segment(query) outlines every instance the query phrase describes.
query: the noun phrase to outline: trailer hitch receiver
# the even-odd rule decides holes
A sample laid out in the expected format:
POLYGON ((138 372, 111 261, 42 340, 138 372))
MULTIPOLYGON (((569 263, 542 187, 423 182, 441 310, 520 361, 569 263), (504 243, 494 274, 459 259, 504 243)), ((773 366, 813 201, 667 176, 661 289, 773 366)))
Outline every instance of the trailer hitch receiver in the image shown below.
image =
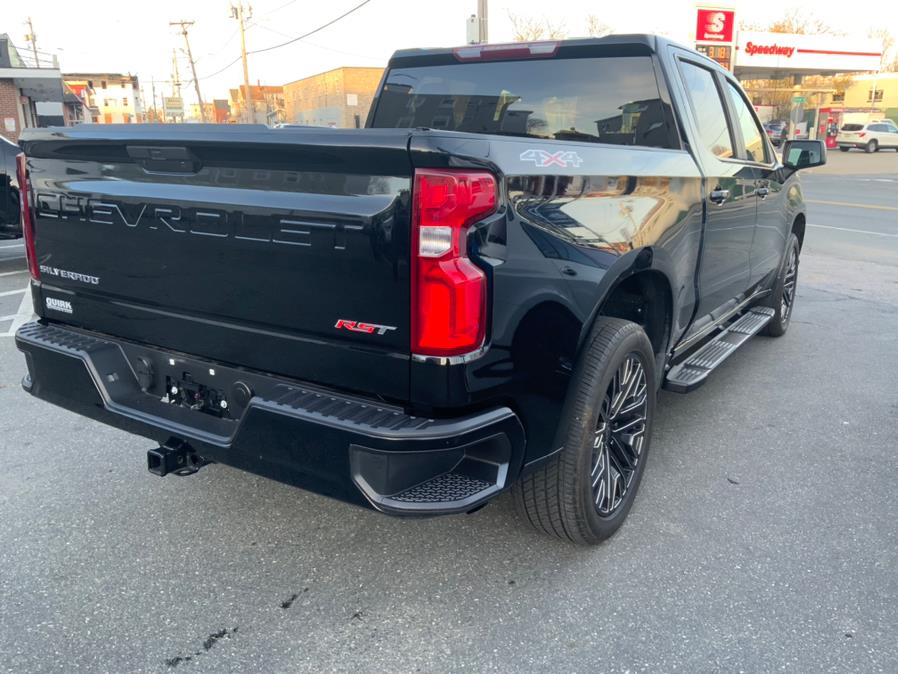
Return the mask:
POLYGON ((181 476, 193 474, 208 462, 199 455, 185 443, 177 441, 170 441, 156 448, 147 451, 147 465, 150 472, 161 477, 171 473, 181 476))

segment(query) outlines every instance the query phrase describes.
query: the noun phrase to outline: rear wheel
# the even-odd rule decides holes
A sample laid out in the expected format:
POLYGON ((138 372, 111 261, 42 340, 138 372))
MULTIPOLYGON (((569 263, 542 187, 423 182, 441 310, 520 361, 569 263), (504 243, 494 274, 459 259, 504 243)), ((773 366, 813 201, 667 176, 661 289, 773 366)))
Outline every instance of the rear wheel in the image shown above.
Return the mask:
POLYGON ((785 335, 789 325, 796 296, 800 249, 797 236, 792 232, 787 255, 779 275, 768 305, 774 309, 775 313, 773 317, 764 329, 764 334, 774 337, 785 335))
POLYGON ((878 143, 875 139, 871 139, 865 146, 865 151, 869 153, 878 152, 878 143))
POLYGON ((654 352, 645 331, 637 324, 617 318, 599 318, 579 359, 563 411, 556 442, 562 449, 550 462, 518 481, 514 488, 516 508, 536 529, 580 544, 594 544, 609 538, 621 526, 631 507, 644 471, 655 407, 654 352))

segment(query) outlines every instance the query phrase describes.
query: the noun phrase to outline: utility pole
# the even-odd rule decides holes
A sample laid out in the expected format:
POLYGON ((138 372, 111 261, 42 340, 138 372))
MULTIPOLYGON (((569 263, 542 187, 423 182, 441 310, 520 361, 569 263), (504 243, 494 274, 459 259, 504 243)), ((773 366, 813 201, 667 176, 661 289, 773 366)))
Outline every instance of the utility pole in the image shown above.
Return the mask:
MULTIPOLYGON (((181 85, 178 67, 177 53, 175 49, 173 49, 172 64, 172 97, 181 100, 181 85)), ((172 118, 172 123, 177 123, 177 115, 169 112, 164 106, 164 116, 168 117, 170 114, 172 118)), ((182 103, 182 117, 181 121, 183 122, 183 100, 182 103)), ((165 102, 164 97, 163 99, 163 105, 165 102)))
POLYGON ((181 85, 178 68, 177 55, 176 50, 173 48, 172 73, 172 88, 173 96, 180 98, 181 94, 181 85))
POLYGON ((478 0, 478 11, 479 43, 488 43, 488 0, 478 0))
POLYGON ((186 21, 183 20, 169 23, 173 26, 180 26, 182 30, 182 34, 185 40, 186 50, 191 69, 192 75, 199 104, 201 120, 204 124, 206 121, 206 116, 202 98, 200 91, 200 87, 195 68, 195 63, 193 59, 188 34, 188 27, 193 25, 195 21, 186 21))
POLYGON ((25 37, 26 41, 31 42, 35 63, 35 67, 40 68, 40 63, 38 53, 36 45, 36 35, 33 28, 32 21, 31 17, 28 17, 26 22, 29 29, 29 33, 25 37))
POLYGON ((252 17, 252 10, 251 6, 244 8, 243 1, 239 0, 237 6, 231 5, 231 16, 238 20, 241 40, 241 50, 245 90, 244 115, 246 123, 253 123, 255 117, 248 72, 248 67, 245 36, 245 22, 252 17))
POLYGON ((156 103, 156 97, 155 80, 153 77, 151 80, 153 106, 152 104, 153 112, 153 116, 154 122, 158 123, 160 121, 159 118, 156 103))

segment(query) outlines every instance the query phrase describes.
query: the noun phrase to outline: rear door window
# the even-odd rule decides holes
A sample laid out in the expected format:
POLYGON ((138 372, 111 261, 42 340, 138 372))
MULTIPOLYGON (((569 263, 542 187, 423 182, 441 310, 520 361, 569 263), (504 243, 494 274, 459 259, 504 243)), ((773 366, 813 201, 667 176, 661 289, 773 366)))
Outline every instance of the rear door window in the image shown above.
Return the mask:
POLYGON ((763 134, 748 103, 743 95, 733 83, 727 80, 727 89, 736 120, 741 130, 744 145, 745 155, 741 158, 756 162, 767 163, 766 146, 763 140, 763 134))
POLYGON ((730 158, 734 156, 733 144, 723 104, 713 76, 710 70, 686 61, 681 61, 680 66, 684 82, 702 143, 715 155, 720 158, 730 158))
POLYGON ((482 62, 396 68, 389 71, 372 120, 372 127, 413 128, 420 127, 468 132, 665 148, 680 148, 670 107, 662 101, 651 58, 647 56, 611 57, 482 62))

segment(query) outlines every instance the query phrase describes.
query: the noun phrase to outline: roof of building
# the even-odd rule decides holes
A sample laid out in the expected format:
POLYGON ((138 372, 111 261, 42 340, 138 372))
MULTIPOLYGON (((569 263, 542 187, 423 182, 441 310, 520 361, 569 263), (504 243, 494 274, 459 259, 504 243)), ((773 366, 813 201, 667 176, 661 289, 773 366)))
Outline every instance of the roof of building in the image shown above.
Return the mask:
MULTIPOLYGON (((283 94, 283 86, 277 85, 250 85, 250 90, 253 100, 264 100, 264 95, 283 94)), ((240 85, 239 87, 230 89, 230 94, 231 100, 237 100, 238 96, 243 94, 245 90, 245 85, 240 85)))
POLYGON ((126 73, 106 72, 98 72, 94 73, 63 73, 62 78, 67 81, 71 80, 75 81, 80 80, 108 80, 125 79, 134 81, 138 81, 138 76, 126 73))
POLYGON ((335 68, 302 78, 288 82, 284 86, 314 79, 328 74, 333 72, 350 70, 355 71, 372 71, 383 72, 384 68, 383 67, 361 66, 343 66, 335 68))

